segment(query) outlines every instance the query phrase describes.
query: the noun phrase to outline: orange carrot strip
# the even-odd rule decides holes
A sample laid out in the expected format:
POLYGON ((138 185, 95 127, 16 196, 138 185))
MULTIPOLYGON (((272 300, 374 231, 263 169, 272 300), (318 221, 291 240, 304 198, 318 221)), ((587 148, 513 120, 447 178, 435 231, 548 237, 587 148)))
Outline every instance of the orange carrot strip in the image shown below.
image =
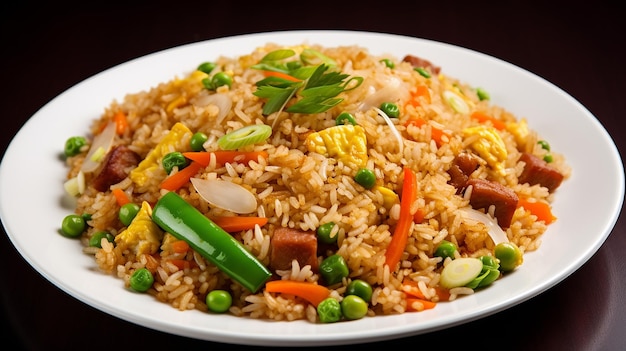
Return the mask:
POLYGON ((171 191, 175 191, 188 182, 190 178, 197 174, 199 170, 203 167, 200 163, 196 162, 191 162, 188 166, 164 179, 159 186, 163 189, 171 191))
POLYGON ((123 135, 125 131, 128 127, 128 121, 125 113, 121 111, 119 111, 114 115, 113 119, 116 124, 116 133, 119 135, 123 135))
POLYGON ((170 259, 167 261, 171 263, 181 270, 187 268, 191 268, 193 262, 182 259, 170 259))
POLYGON ((189 249, 189 245, 186 241, 182 240, 178 240, 170 243, 173 252, 174 251, 176 253, 184 253, 188 251, 189 249))
POLYGON ((435 302, 428 300, 417 298, 406 298, 407 305, 406 310, 406 311, 411 312, 417 312, 425 310, 434 308, 436 306, 436 302, 435 302))
POLYGON ((222 165, 226 163, 243 162, 247 163, 251 161, 258 161, 259 157, 268 158, 268 153, 265 151, 252 151, 248 152, 223 150, 224 151, 203 152, 205 151, 195 152, 184 152, 183 156, 193 161, 195 161, 206 167, 210 163, 211 154, 214 154, 216 158, 216 163, 222 165))
POLYGON ((535 202, 531 202, 525 198, 519 198, 518 207, 523 207, 530 212, 536 216, 539 221, 544 221, 547 225, 552 223, 557 219, 552 213, 550 205, 547 203, 539 201, 535 202))
POLYGON ((481 111, 475 111, 471 114, 471 118, 476 119, 478 122, 483 123, 491 122, 491 123, 495 129, 499 130, 503 130, 506 128, 506 124, 503 122, 481 111))
MULTIPOLYGON (((441 129, 434 126, 431 126, 431 138, 436 141, 437 146, 441 146, 443 142, 443 136, 448 134, 446 133, 441 129)), ((420 118, 411 118, 404 123, 405 126, 413 125, 419 128, 423 126, 426 122, 424 119, 420 118)))
POLYGON ((265 77, 275 77, 280 78, 294 82, 299 82, 302 80, 285 73, 275 71, 265 70, 263 73, 265 77))
POLYGON ((231 233, 255 228, 255 225, 263 226, 268 223, 268 218, 263 217, 241 216, 225 216, 223 217, 218 217, 213 220, 215 223, 227 232, 231 233))
POLYGON ((422 101, 426 102, 428 104, 432 103, 431 102, 431 98, 429 90, 427 86, 422 84, 421 84, 417 86, 415 91, 411 91, 410 96, 411 94, 411 99, 406 103, 415 107, 422 105, 422 101))
POLYGON ((411 225, 413 221, 413 217, 410 212, 410 208, 417 195, 417 182, 416 175, 410 168, 406 167, 404 169, 404 176, 401 197, 399 218, 390 243, 385 253, 386 259, 385 263, 391 271, 395 270, 396 266, 400 260, 401 256, 405 249, 408 238, 411 225))
POLYGON ((119 188, 116 188, 112 190, 112 194, 113 194, 115 198, 117 203, 120 207, 126 204, 131 202, 130 198, 128 196, 123 190, 119 188))
POLYGON ((419 224, 423 222, 425 214, 423 209, 419 207, 413 217, 413 222, 417 224, 419 224))
MULTIPOLYGON (((421 299, 426 299, 422 292, 419 288, 417 282, 409 279, 405 279, 402 284, 402 290, 407 294, 413 297, 421 299)), ((450 297, 449 290, 438 286, 434 288, 439 301, 448 301, 450 297)))
POLYGON ((265 288, 266 292, 275 293, 291 294, 305 299, 316 307, 323 300, 330 296, 330 290, 324 286, 314 283, 300 281, 280 280, 266 282, 265 288))

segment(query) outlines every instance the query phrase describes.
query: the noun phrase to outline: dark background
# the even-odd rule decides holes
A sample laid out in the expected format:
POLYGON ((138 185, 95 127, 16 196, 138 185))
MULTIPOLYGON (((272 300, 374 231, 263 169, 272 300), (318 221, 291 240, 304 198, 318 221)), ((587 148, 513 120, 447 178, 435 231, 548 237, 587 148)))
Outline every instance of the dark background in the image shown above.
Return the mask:
MULTIPOLYGON (((96 1, 72 4, 23 1, 18 3, 3 2, 1 6, 0 102, 1 126, 0 151, 2 156, 12 137, 29 117, 54 97, 88 77, 136 57, 192 42, 252 32, 297 29, 340 29, 374 31, 425 38, 465 47, 497 57, 530 71, 554 83, 586 106, 608 130, 623 155, 626 149, 626 134, 621 126, 626 110, 624 21, 626 12, 616 0, 575 3, 542 1, 475 1, 453 2, 438 1, 392 2, 278 2, 258 1, 248 4, 224 1, 128 1, 123 3, 96 1)), ((626 270, 624 259, 626 248, 626 220, 621 216, 607 241, 583 267, 547 292, 500 313, 448 329, 417 336, 370 344, 375 348, 408 346, 416 349, 424 345, 449 349, 465 347, 492 348, 515 350, 622 350, 626 344, 626 270)), ((148 329, 100 312, 67 295, 39 275, 19 255, 2 230, 0 249, 1 264, 7 268, 0 272, 2 345, 15 345, 14 350, 105 349, 116 347, 123 349, 182 347, 221 348, 233 346, 181 337, 148 329)))

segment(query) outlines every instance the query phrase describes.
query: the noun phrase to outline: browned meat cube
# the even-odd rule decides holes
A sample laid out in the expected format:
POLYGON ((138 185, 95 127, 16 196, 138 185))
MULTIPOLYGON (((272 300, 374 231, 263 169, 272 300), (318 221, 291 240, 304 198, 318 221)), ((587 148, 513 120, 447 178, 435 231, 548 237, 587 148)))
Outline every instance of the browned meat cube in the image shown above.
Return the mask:
POLYGON ((299 263, 300 267, 310 264, 313 271, 317 271, 318 267, 317 252, 317 238, 315 232, 297 230, 289 228, 279 227, 274 232, 271 241, 270 267, 275 270, 289 270, 292 266, 292 262, 294 259, 299 263))
POLYGON ((523 153, 519 160, 525 163, 524 169, 518 180, 520 184, 527 183, 531 185, 539 184, 540 185, 547 188, 551 193, 558 187, 559 187, 564 177, 560 172, 552 167, 546 162, 538 157, 529 153, 523 153))
POLYGON ((97 176, 93 179, 92 184, 95 189, 101 192, 104 192, 108 190, 110 186, 119 182, 126 178, 130 170, 138 165, 141 160, 140 156, 125 145, 119 145, 112 149, 107 156, 100 171, 97 176))
POLYGON ((499 183, 482 179, 469 179, 466 186, 472 186, 470 201, 471 206, 476 209, 487 208, 493 204, 495 207, 494 215, 497 219, 499 226, 503 228, 509 228, 513 215, 516 209, 519 198, 512 190, 499 183))

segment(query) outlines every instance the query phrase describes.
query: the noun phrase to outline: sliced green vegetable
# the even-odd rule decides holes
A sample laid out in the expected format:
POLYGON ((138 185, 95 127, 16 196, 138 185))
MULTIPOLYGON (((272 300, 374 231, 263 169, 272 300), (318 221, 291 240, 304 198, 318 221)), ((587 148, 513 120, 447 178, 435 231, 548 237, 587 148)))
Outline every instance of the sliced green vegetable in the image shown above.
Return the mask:
POLYGON ((336 119, 336 125, 343 125, 348 124, 357 125, 357 123, 353 115, 347 112, 342 112, 336 119))
POLYGON ((399 117, 400 110, 397 104, 389 102, 383 102, 380 107, 381 110, 386 113, 388 117, 397 118, 399 117))
POLYGON ((413 69, 425 78, 431 78, 431 75, 425 68, 421 67, 417 67, 413 69))
POLYGON ((469 283, 481 273, 483 266, 482 261, 477 258, 463 257, 455 259, 447 264, 443 269, 441 273, 440 282, 441 286, 448 289, 464 286, 469 283))
POLYGON ((488 92, 484 89, 479 87, 476 90, 477 95, 480 101, 487 100, 491 99, 490 98, 490 96, 488 92))
POLYGON ((210 74, 217 66, 217 64, 213 62, 202 62, 196 69, 205 73, 210 74))
POLYGON ((256 124, 247 126, 241 128, 226 134, 219 138, 217 142, 219 147, 224 150, 235 150, 245 146, 255 144, 267 140, 270 136, 272 132, 271 126, 262 124, 256 124))
POLYGON ((489 285, 497 279, 500 275, 499 264, 495 258, 491 256, 484 255, 479 258, 483 264, 483 267, 479 276, 474 279, 469 283, 466 286, 473 289, 484 287, 489 285))
POLYGON ((208 260, 217 266, 220 270, 252 292, 257 292, 271 276, 271 272, 237 240, 229 234, 174 192, 168 192, 160 198, 153 208, 152 217, 153 221, 163 229, 179 239, 184 240, 195 250, 208 260))
POLYGON ((391 69, 395 68, 395 63, 391 60, 387 58, 383 58, 385 59, 381 59, 379 62, 383 63, 385 66, 391 69))

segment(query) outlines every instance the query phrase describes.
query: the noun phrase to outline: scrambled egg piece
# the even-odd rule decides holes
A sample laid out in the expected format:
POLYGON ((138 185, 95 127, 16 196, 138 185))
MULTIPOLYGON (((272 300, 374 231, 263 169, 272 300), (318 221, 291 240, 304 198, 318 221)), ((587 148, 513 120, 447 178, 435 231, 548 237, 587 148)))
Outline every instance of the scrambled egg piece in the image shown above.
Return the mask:
POLYGON ((118 243, 123 242, 127 244, 129 249, 133 249, 136 254, 153 254, 157 252, 161 243, 164 233, 157 224, 153 222, 151 218, 152 210, 148 202, 144 201, 139 211, 136 216, 126 229, 118 234, 115 238, 115 242, 118 243))
POLYGON ((159 167, 159 163, 163 156, 175 150, 182 151, 187 151, 189 142, 181 143, 182 140, 190 140, 184 136, 191 137, 192 133, 186 126, 179 122, 174 125, 170 131, 156 146, 146 157, 139 165, 130 172, 129 177, 137 186, 141 187, 145 185, 150 178, 152 171, 159 167))
POLYGON ((310 152, 315 152, 330 157, 334 157, 341 161, 345 164, 355 169, 365 167, 367 160, 367 140, 365 132, 362 126, 348 124, 335 126, 316 132, 309 134, 304 142, 310 152))
POLYGON ((392 206, 400 201, 399 199, 399 195, 392 190, 386 187, 377 185, 373 189, 373 190, 378 191, 382 194, 383 198, 383 206, 388 210, 390 210, 392 206))
POLYGON ((526 144, 529 133, 528 125, 527 124, 526 119, 521 119, 518 123, 512 122, 506 124, 506 130, 510 132, 514 136, 517 146, 518 144, 518 149, 523 149, 526 144))
POLYGON ((483 126, 477 126, 464 129, 463 132, 464 137, 467 138, 476 135, 480 136, 470 145, 472 149, 477 152, 479 156, 485 160, 489 166, 499 172, 504 172, 504 163, 506 160, 508 155, 505 144, 495 128, 483 126))

